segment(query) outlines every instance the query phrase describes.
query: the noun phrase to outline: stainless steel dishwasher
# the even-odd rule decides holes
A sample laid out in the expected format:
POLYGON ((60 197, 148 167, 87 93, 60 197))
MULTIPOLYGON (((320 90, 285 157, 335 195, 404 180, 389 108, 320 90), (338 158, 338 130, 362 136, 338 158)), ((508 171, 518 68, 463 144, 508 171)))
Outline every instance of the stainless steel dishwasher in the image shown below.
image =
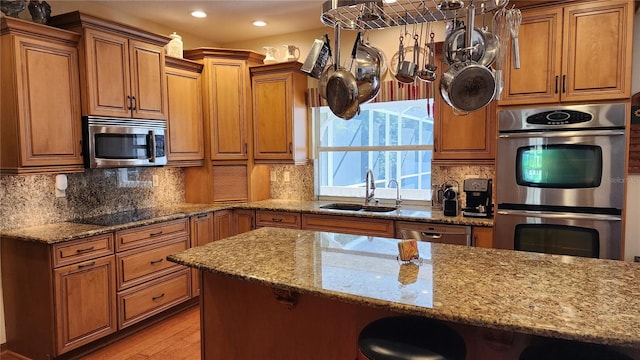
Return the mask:
POLYGON ((398 221, 396 224, 396 237, 400 239, 404 238, 407 239, 411 238, 423 241, 460 245, 471 246, 471 226, 461 225, 451 225, 430 223, 410 222, 404 222, 398 221))

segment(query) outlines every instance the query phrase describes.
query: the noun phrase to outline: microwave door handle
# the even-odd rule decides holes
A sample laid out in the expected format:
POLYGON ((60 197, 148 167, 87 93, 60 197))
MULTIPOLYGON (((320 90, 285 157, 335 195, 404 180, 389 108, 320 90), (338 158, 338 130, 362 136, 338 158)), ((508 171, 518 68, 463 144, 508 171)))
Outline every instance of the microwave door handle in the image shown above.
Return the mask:
POLYGON ((150 157, 148 158, 149 162, 154 163, 156 162, 156 146, 155 131, 151 130, 149 132, 150 141, 149 142, 150 150, 149 148, 150 157))
POLYGON ((620 216, 601 214, 591 214, 569 213, 556 213, 533 211, 509 210, 500 210, 496 212, 499 215, 506 215, 526 217, 533 217, 542 218, 583 220, 615 221, 622 221, 622 218, 620 216))
POLYGON ((516 133, 500 134, 498 138, 530 138, 534 137, 541 138, 574 137, 579 136, 616 136, 625 135, 624 130, 588 130, 586 131, 560 131, 538 132, 520 132, 516 133))

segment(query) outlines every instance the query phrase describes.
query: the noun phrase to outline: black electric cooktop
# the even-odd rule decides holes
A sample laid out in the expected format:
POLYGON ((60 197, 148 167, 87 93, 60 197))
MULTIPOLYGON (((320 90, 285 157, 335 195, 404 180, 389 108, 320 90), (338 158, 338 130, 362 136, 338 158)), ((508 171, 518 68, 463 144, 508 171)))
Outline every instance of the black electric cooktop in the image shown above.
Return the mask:
POLYGON ((146 220, 158 217, 170 215, 176 213, 167 210, 147 209, 138 209, 136 210, 109 214, 86 218, 77 219, 72 222, 86 224, 104 226, 111 226, 120 225, 132 222, 146 220))

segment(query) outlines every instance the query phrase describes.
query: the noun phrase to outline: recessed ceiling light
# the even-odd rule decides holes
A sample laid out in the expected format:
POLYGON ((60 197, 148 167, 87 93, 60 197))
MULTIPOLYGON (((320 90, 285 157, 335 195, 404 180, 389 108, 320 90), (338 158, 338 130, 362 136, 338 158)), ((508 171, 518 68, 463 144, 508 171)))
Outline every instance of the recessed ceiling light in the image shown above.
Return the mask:
POLYGON ((191 14, 192 16, 198 18, 205 18, 207 15, 204 11, 198 10, 191 12, 191 14))
POLYGON ((255 26, 260 27, 266 26, 268 24, 264 21, 258 20, 251 23, 255 26))
POLYGON ((383 0, 383 2, 388 4, 390 3, 394 3, 398 1, 396 0, 383 0))

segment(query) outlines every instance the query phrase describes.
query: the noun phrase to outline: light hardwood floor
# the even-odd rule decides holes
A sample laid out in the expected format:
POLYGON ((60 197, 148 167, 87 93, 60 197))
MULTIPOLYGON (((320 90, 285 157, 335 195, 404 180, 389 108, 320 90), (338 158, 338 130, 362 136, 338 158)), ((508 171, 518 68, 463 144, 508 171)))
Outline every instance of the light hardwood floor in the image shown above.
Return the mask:
MULTIPOLYGON (((194 306, 167 319, 82 358, 82 360, 199 360, 201 356, 200 349, 200 329, 199 306, 194 306)), ((14 360, 15 358, 2 354, 2 360, 14 360)))

